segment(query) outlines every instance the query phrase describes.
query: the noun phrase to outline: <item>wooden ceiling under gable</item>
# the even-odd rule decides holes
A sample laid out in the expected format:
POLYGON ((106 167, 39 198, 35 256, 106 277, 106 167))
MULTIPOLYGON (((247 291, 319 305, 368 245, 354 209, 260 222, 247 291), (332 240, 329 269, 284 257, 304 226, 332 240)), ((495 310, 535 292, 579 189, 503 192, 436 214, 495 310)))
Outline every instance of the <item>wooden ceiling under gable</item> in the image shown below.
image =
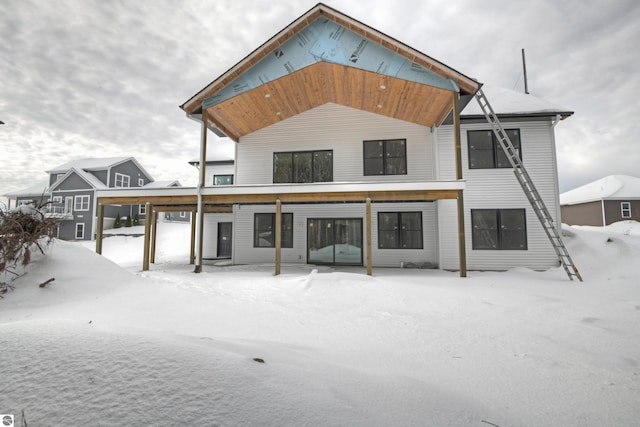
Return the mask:
MULTIPOLYGON (((451 90, 327 61, 320 61, 218 102, 206 105, 206 113, 209 124, 218 129, 236 142, 243 136, 316 107, 330 102, 430 127, 441 124, 453 107, 453 95, 451 90)), ((188 114, 201 114, 205 101, 229 87, 262 60, 292 39, 295 35, 320 18, 326 18, 412 62, 444 79, 454 82, 463 94, 471 94, 478 90, 479 84, 471 79, 419 52, 365 25, 322 4, 318 4, 186 102, 180 107, 188 114)))

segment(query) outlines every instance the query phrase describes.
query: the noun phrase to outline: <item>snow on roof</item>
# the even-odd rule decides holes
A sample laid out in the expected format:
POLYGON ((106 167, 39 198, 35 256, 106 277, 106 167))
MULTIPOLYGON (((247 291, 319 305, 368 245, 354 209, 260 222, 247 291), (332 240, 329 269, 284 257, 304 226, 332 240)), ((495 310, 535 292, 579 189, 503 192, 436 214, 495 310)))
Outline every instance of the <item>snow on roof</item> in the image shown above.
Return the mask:
POLYGON ((36 184, 29 187, 14 191, 4 194, 4 196, 13 198, 18 197, 41 196, 44 194, 49 196, 49 192, 47 192, 48 186, 49 188, 48 182, 43 182, 36 184))
POLYGON ((70 161, 49 170, 48 173, 60 171, 61 172, 65 172, 72 168, 87 170, 95 170, 106 169, 115 164, 118 164, 133 157, 111 157, 109 158, 89 158, 70 161))
POLYGON ((180 181, 176 180, 166 180, 164 181, 157 181, 151 182, 142 187, 142 188, 146 189, 157 188, 178 187, 181 187, 180 181))
MULTIPOLYGON (((496 114, 507 115, 519 115, 544 114, 568 116, 574 114, 567 109, 532 95, 496 86, 484 85, 482 90, 496 114)), ((461 116, 472 116, 476 115, 483 116, 483 113, 476 101, 472 100, 463 110, 461 116)))
POLYGON ((611 175, 563 193, 559 196, 561 205, 569 205, 603 200, 636 199, 640 199, 640 178, 627 175, 611 175))

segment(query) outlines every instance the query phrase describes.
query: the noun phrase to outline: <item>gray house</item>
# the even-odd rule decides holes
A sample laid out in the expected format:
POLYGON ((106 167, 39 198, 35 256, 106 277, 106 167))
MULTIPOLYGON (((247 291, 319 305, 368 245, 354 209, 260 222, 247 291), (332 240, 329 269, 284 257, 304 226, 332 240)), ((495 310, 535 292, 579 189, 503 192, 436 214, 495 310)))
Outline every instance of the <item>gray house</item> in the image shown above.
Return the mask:
POLYGON ((20 190, 9 192, 2 195, 7 198, 8 202, 7 208, 10 209, 19 205, 24 204, 39 203, 43 202, 44 203, 49 202, 51 198, 51 194, 48 190, 49 185, 48 182, 42 182, 20 190))
POLYGON ((560 197, 562 222, 571 225, 605 226, 620 221, 631 220, 640 221, 640 178, 626 175, 611 175, 561 194, 560 197))

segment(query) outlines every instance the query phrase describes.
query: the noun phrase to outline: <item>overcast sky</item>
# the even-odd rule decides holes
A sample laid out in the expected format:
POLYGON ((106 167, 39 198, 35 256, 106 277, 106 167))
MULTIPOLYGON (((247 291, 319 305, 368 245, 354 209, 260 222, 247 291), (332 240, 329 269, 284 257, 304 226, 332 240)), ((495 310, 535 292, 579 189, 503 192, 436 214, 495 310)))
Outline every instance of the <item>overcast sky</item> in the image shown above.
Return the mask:
MULTIPOLYGON (((246 0, 157 0, 146 2, 91 0, 50 1, 32 0, 3 0, 0 15, 0 120, 6 123, 0 126, 0 193, 17 190, 47 179, 46 170, 69 160, 88 157, 135 156, 156 180, 179 179, 184 186, 196 185, 198 172, 186 162, 198 156, 200 129, 178 106, 318 2, 311 0, 250 1, 246 0)), ((561 192, 614 173, 640 176, 640 128, 638 94, 640 90, 640 3, 636 0, 449 0, 374 0, 360 1, 328 0, 324 3, 403 42, 481 82, 523 91, 521 48, 526 50, 529 92, 576 113, 555 127, 561 192)), ((226 145, 213 141, 218 148, 226 145)))

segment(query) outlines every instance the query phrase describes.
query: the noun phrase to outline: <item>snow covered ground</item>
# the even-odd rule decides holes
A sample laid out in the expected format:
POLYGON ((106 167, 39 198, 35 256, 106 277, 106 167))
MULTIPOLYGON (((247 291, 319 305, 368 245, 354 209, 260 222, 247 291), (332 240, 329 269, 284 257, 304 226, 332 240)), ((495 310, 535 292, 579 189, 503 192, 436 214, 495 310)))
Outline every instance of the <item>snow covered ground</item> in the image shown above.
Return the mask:
POLYGON ((202 274, 194 274, 188 263, 189 225, 160 223, 156 261, 149 272, 141 272, 142 237, 116 236, 104 239, 104 258, 93 253, 93 244, 56 242, 48 256, 39 258, 0 303, 0 414, 24 414, 30 426, 182 426, 254 426, 638 426, 640 413, 640 224, 626 221, 606 228, 568 227, 565 242, 586 281, 570 282, 561 268, 545 272, 516 269, 506 272, 471 272, 465 280, 452 273, 434 270, 375 269, 371 278, 361 268, 337 269, 308 266, 284 266, 282 275, 273 277, 273 266, 206 266, 202 274), (52 277, 56 280, 43 289, 37 285, 52 277))

